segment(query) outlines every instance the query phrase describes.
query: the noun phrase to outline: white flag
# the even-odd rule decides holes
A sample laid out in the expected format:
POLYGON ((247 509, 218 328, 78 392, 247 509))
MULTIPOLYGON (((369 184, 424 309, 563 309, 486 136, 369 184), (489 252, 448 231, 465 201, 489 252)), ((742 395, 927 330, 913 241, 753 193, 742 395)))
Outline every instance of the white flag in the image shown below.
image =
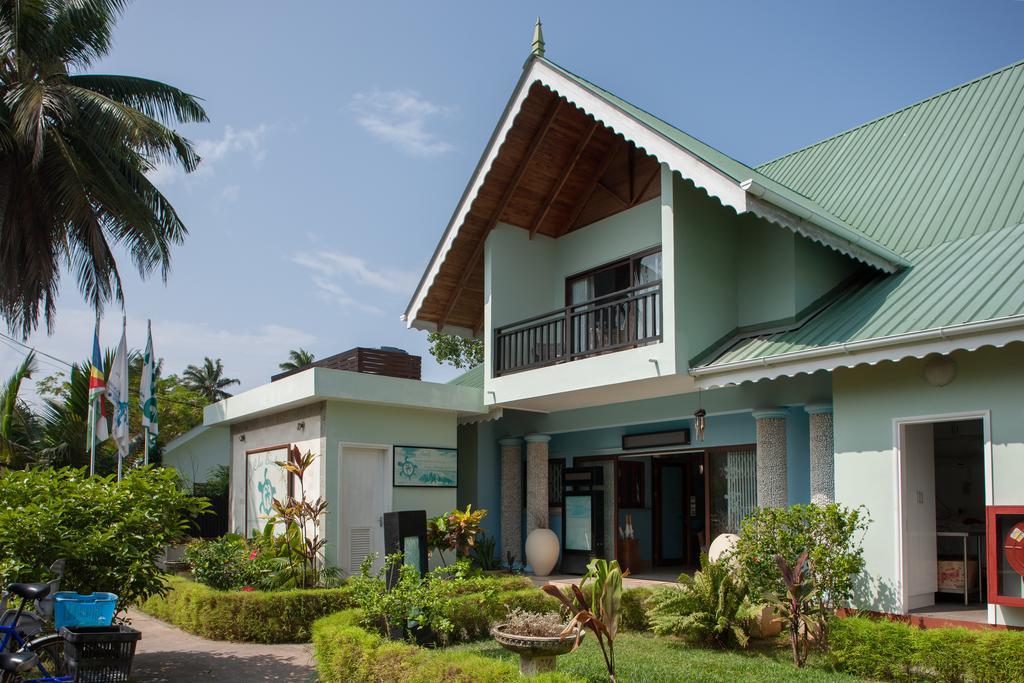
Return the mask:
POLYGON ((148 428, 151 435, 159 434, 158 427, 157 398, 156 391, 157 367, 153 349, 153 344, 150 321, 147 321, 147 343, 144 354, 139 394, 139 404, 142 410, 141 425, 148 428))
POLYGON ((112 436, 116 443, 118 449, 119 461, 128 455, 129 443, 129 404, 127 347, 125 329, 123 324, 122 335, 113 360, 108 379, 106 394, 113 406, 112 427, 112 436))

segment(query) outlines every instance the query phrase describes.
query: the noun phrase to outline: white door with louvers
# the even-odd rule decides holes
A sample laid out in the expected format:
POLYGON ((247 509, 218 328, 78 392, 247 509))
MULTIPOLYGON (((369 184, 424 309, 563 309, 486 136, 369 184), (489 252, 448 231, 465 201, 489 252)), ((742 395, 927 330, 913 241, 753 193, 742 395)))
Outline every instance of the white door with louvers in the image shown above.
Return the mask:
POLYGON ((349 575, 358 574, 361 563, 370 553, 377 553, 374 572, 383 565, 383 527, 386 450, 381 449, 343 446, 341 450, 340 486, 339 491, 341 513, 340 568, 349 575))

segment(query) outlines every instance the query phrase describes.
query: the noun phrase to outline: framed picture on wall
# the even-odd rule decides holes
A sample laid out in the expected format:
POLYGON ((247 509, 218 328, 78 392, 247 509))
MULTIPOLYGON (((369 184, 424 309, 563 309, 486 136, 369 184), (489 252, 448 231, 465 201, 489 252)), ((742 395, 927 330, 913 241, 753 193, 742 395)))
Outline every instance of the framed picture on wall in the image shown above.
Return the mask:
POLYGON ((446 448, 394 446, 394 486, 454 488, 458 485, 458 474, 457 449, 446 448))

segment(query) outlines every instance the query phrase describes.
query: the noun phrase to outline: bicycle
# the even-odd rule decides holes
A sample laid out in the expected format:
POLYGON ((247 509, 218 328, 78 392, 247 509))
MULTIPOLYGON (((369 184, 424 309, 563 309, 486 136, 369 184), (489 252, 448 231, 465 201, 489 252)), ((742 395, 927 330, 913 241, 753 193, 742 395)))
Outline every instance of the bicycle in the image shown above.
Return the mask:
POLYGON ((42 678, 27 679, 22 675, 41 667, 38 656, 33 652, 24 650, 17 652, 0 652, 0 675, 3 681, 19 681, 23 683, 73 683, 74 677, 67 675, 46 675, 42 678))
POLYGON ((32 680, 46 681, 55 680, 64 674, 64 644, 62 636, 57 632, 43 633, 46 623, 53 617, 53 600, 51 596, 58 590, 63 573, 64 560, 59 560, 50 567, 55 578, 48 583, 15 583, 8 586, 7 592, 0 603, 0 610, 5 607, 9 598, 21 598, 17 610, 5 609, 0 617, 0 653, 3 657, 0 683, 11 683, 28 680, 22 674, 34 668, 38 670, 42 678, 32 680), (25 610, 29 602, 35 602, 37 612, 25 610))

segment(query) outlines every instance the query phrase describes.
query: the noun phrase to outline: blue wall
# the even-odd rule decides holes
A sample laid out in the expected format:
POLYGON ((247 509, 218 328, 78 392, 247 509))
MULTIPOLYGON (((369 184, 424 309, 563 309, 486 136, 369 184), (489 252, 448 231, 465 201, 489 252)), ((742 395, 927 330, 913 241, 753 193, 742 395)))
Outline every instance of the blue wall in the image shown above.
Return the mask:
MULTIPOLYGON (((667 420, 649 423, 568 431, 552 434, 550 428, 560 423, 564 413, 542 414, 506 410, 502 419, 478 423, 477 430, 475 482, 464 488, 460 487, 460 507, 470 503, 489 512, 482 525, 487 533, 496 539, 500 539, 500 452, 499 439, 511 436, 521 436, 535 432, 551 434, 550 457, 565 458, 567 466, 572 466, 573 457, 607 455, 621 453, 621 439, 624 434, 653 432, 689 427, 694 449, 756 443, 756 426, 750 412, 736 412, 709 416, 706 421, 705 440, 697 443, 692 418, 667 420)), ((788 408, 787 430, 788 496, 790 504, 809 502, 809 419, 801 404, 788 408)), ((638 537, 650 539, 651 469, 649 462, 646 468, 647 510, 630 510, 638 537)), ((561 535, 561 519, 557 513, 551 513, 548 526, 557 534, 561 535)), ((650 560, 651 550, 648 542, 642 541, 641 556, 650 560)), ((608 416, 608 406, 595 409, 603 417, 608 416)), ((619 523, 624 524, 625 513, 621 511, 619 523)), ((663 403, 666 399, 658 399, 651 402, 663 403)), ((680 414, 686 414, 681 406, 680 414)))

